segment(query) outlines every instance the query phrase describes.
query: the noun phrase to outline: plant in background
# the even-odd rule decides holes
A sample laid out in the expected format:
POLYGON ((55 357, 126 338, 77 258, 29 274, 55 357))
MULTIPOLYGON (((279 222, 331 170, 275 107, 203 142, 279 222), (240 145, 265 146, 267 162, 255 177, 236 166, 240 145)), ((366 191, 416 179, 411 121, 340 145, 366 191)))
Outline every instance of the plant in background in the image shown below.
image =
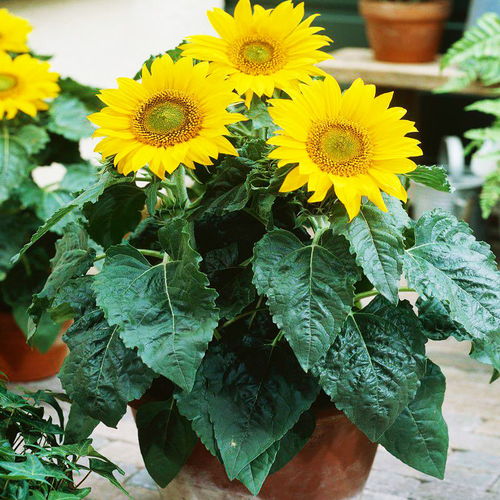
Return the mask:
POLYGON ((94 450, 91 439, 72 440, 74 429, 65 425, 63 412, 57 400, 58 395, 47 391, 39 391, 34 393, 18 394, 9 390, 0 381, 0 498, 12 500, 75 500, 87 497, 92 488, 80 487, 90 473, 95 473, 107 479, 118 488, 125 492, 113 475, 114 471, 124 474, 119 468, 94 450), (54 422, 51 413, 57 416, 58 422, 54 422), (47 407, 51 409, 47 415, 47 407))
MULTIPOLYGON (((457 66, 461 73, 440 88, 437 92, 448 92, 463 89, 476 80, 487 86, 497 86, 500 82, 500 17, 494 13, 486 13, 478 20, 476 25, 468 29, 462 38, 453 45, 444 56, 441 63, 442 68, 450 66, 457 66)), ((465 133, 465 137, 471 141, 467 151, 479 150, 486 142, 491 146, 487 152, 479 151, 475 154, 496 160, 499 165, 496 170, 490 173, 485 180, 480 200, 483 217, 487 218, 500 201, 500 98, 492 98, 478 101, 468 106, 467 110, 483 112, 494 117, 493 123, 488 127, 470 130, 465 133)), ((499 93, 498 89, 492 88, 492 95, 499 93)))
POLYGON ((119 79, 119 89, 103 91, 100 98, 108 105, 91 119, 100 126, 95 135, 104 137, 98 147, 107 159, 97 182, 52 215, 16 257, 19 261, 45 234, 76 210, 83 210, 85 223, 64 233, 52 273, 30 309, 35 324, 46 314, 54 321, 75 320, 64 338, 71 350, 59 376, 81 423, 116 425, 125 413, 129 402, 144 396, 149 402, 139 407, 137 418, 141 451, 150 474, 163 487, 177 475, 199 440, 224 466, 229 478, 241 481, 255 495, 269 476, 299 453, 313 432, 311 423, 318 408, 336 406, 369 438, 412 467, 442 479, 449 440, 441 409, 446 382, 438 366, 426 357, 426 340, 452 337, 472 342, 472 356, 499 369, 500 276, 489 246, 475 240, 468 226, 443 210, 434 210, 412 222, 403 204, 409 179, 443 191, 450 190, 444 170, 438 167, 417 166, 410 158, 420 154, 417 140, 405 137, 415 130, 402 108, 390 107, 391 93, 375 96, 375 87, 358 80, 342 95, 333 77, 299 85, 294 74, 287 93, 276 91, 274 99, 253 99, 248 108, 230 93, 217 74, 171 50, 170 55, 146 63, 141 80, 119 79), (419 294, 416 310, 399 295, 409 289, 419 294), (97 275, 87 273, 95 263, 103 267, 97 275), (96 257, 93 242, 104 249, 96 257))
MULTIPOLYGON (((95 179, 96 169, 80 157, 79 140, 91 136, 93 129, 86 119, 86 115, 98 108, 95 90, 52 72, 46 59, 27 53, 17 54, 28 51, 27 36, 32 29, 27 21, 11 14, 5 9, 0 9, 0 313, 12 311, 19 326, 28 334, 28 319, 27 310, 33 293, 39 291, 50 272, 50 260, 54 254, 54 244, 61 235, 63 225, 71 220, 75 221, 81 216, 74 213, 57 226, 51 227, 51 232, 15 266, 10 260, 28 240, 33 230, 73 197, 72 193, 84 189, 95 179), (37 167, 55 164, 65 166, 65 176, 54 184, 45 185, 35 182, 37 167)), ((44 352, 50 345, 61 327, 52 322, 47 316, 31 341, 44 352)))

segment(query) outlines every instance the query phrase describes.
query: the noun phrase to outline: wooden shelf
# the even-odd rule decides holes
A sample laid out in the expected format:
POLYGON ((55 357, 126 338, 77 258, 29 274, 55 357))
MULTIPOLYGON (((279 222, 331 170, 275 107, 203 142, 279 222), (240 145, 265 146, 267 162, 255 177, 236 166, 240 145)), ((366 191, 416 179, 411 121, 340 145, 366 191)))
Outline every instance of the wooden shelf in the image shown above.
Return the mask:
MULTIPOLYGON (((345 48, 332 52, 334 59, 322 62, 319 66, 333 76, 341 83, 350 83, 358 77, 362 78, 366 83, 372 83, 378 86, 428 91, 434 90, 447 82, 450 78, 460 74, 458 70, 450 68, 441 71, 439 67, 439 60, 429 63, 412 64, 408 63, 391 63, 378 61, 374 59, 372 50, 365 48, 345 48)), ((488 96, 492 94, 492 90, 478 84, 474 84, 457 92, 458 93, 488 96)))

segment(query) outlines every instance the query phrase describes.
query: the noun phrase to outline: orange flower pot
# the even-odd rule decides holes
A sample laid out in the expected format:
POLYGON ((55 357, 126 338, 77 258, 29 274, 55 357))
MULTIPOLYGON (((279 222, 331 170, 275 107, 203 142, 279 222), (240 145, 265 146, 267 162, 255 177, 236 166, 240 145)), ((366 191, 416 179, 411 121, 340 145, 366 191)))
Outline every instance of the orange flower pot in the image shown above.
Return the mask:
POLYGON ((69 327, 71 322, 64 323, 61 328, 61 333, 52 346, 46 353, 42 353, 27 344, 23 333, 16 323, 12 315, 4 312, 0 312, 0 372, 4 373, 10 382, 26 382, 38 380, 53 376, 58 373, 67 354, 68 350, 66 344, 61 340, 62 335, 69 327))
MULTIPOLYGON (((362 491, 370 472, 378 445, 370 441, 342 412, 332 406, 328 408, 316 410, 316 426, 312 436, 301 451, 285 466, 267 478, 258 496, 254 498, 240 482, 229 480, 222 464, 199 442, 196 446, 190 458, 176 478, 162 491, 162 498, 166 500, 200 500, 204 499, 217 500, 247 500, 257 498, 263 500, 341 500, 354 498, 362 491)), ((158 400, 157 394, 146 393, 145 397, 131 403, 134 416, 138 407, 145 402, 158 400)))
POLYGON ((444 24, 450 13, 452 3, 448 0, 433 0, 422 2, 397 2, 378 0, 361 0, 359 4, 359 11, 366 21, 367 36, 371 46, 374 51, 375 59, 388 62, 409 63, 421 63, 430 62, 434 60, 438 51, 444 28, 444 24))

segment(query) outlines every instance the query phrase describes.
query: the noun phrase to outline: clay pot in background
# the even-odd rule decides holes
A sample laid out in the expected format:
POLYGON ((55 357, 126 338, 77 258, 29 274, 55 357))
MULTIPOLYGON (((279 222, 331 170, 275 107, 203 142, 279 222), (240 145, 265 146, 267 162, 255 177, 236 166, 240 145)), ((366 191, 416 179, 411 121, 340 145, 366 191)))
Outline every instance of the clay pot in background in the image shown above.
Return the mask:
POLYGON ((10 313, 0 312, 0 372, 3 372, 7 377, 9 382, 26 382, 38 380, 53 376, 58 373, 67 354, 68 350, 66 344, 61 340, 62 335, 70 326, 72 322, 67 322, 62 325, 60 334, 52 346, 46 353, 42 353, 27 344, 23 333, 10 313))
POLYGON ((404 63, 419 63, 430 62, 434 60, 438 51, 446 19, 450 16, 451 4, 450 0, 434 0, 419 2, 396 2, 380 0, 360 0, 359 5, 359 11, 366 21, 367 36, 376 59, 382 61, 404 63))
MULTIPOLYGON (((316 427, 312 436, 301 451, 284 467, 268 477, 257 497, 252 496, 240 482, 229 480, 222 464, 208 452, 201 442, 197 444, 190 458, 176 478, 161 492, 161 497, 166 500, 248 500, 252 499, 271 500, 342 500, 358 498, 362 491, 371 469, 378 444, 373 443, 337 409, 331 407, 327 409, 316 410, 316 427)), ((148 396, 131 404, 135 416, 136 410, 142 403, 158 399, 148 396)))

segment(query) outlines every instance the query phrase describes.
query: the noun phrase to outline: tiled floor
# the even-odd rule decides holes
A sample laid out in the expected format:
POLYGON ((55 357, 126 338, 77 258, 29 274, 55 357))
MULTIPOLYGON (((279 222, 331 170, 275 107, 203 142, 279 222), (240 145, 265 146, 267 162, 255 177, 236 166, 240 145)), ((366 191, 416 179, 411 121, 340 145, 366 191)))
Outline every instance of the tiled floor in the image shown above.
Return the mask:
MULTIPOLYGON (((447 389, 444 411, 450 430, 450 447, 446 477, 444 481, 429 478, 400 463, 380 447, 362 500, 500 500, 500 381, 489 386, 490 369, 467 358, 468 345, 451 340, 445 342, 430 342, 428 351, 431 358, 441 366, 447 378, 447 389)), ((100 425, 92 435, 96 449, 122 467, 126 473, 121 482, 135 500, 155 500, 160 498, 159 492, 145 470, 137 443, 136 430, 132 417, 129 412, 116 429, 110 429, 100 425)), ((85 484, 92 487, 91 500, 124 500, 128 498, 104 480, 90 477, 85 484)), ((24 384, 25 386, 58 388, 58 380, 51 379, 35 384, 24 384)), ((185 500, 179 498, 167 500, 185 500)))

